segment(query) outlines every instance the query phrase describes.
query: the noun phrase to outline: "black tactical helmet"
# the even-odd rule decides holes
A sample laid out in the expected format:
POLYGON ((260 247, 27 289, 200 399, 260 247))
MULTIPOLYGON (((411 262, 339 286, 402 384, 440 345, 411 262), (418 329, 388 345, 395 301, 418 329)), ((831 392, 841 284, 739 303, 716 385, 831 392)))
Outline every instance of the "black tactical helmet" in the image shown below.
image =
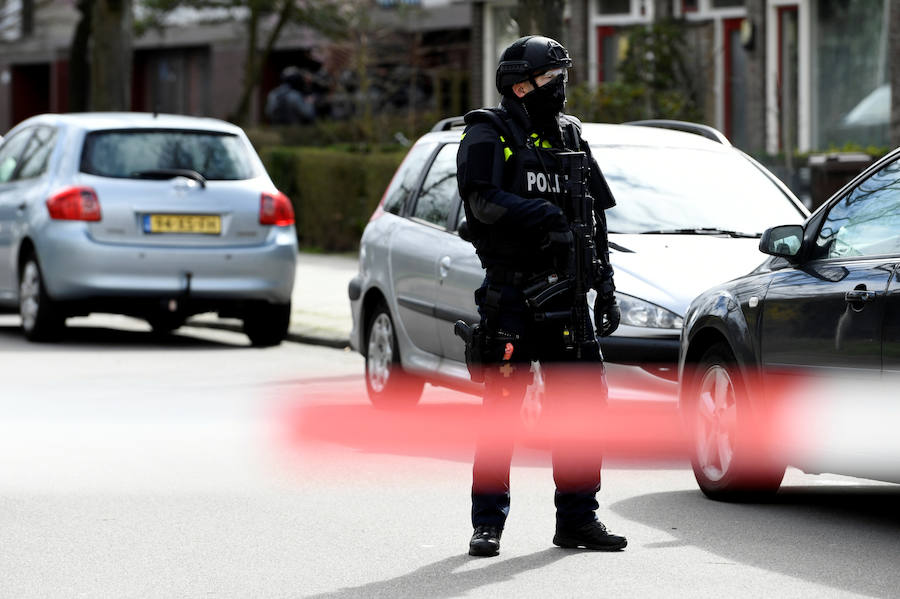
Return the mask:
POLYGON ((303 72, 296 66, 291 65, 283 69, 280 76, 281 82, 296 86, 303 82, 303 72))
POLYGON ((501 55, 496 74, 496 87, 501 94, 508 94, 513 84, 526 80, 534 74, 554 68, 564 67, 569 69, 573 64, 565 47, 553 39, 541 36, 527 36, 518 39, 505 49, 501 55))

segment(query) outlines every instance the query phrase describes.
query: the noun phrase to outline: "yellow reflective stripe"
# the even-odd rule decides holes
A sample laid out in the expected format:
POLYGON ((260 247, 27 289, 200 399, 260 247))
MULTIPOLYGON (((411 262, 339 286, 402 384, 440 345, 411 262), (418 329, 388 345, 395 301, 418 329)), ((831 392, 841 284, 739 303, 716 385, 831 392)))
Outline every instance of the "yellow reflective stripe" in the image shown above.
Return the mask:
POLYGON ((540 140, 539 136, 535 133, 532 133, 530 137, 535 140, 536 140, 539 147, 545 148, 552 148, 552 144, 546 140, 540 140))
MULTIPOLYGON (((504 147, 504 161, 507 161, 512 154, 513 153, 509 147, 504 147)), ((501 142, 505 143, 506 142, 505 138, 501 135, 500 138, 501 142)))
POLYGON ((461 140, 465 138, 466 134, 464 131, 461 135, 461 140))

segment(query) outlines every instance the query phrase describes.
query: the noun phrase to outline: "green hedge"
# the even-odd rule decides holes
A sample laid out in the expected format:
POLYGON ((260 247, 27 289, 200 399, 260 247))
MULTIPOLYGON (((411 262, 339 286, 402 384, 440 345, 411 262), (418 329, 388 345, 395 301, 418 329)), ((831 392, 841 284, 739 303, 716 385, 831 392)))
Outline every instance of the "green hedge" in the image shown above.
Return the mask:
POLYGON ((261 157, 276 186, 291 198, 295 210, 298 239, 301 247, 308 250, 337 252, 357 249, 361 234, 396 169, 405 155, 405 151, 363 153, 337 149, 306 147, 273 147, 259 150, 261 157))

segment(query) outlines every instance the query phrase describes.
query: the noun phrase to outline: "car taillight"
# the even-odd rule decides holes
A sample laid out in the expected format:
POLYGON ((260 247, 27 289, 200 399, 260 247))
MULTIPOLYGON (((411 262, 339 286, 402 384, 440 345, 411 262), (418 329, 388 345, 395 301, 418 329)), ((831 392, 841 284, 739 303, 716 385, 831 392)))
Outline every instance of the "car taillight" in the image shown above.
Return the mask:
POLYGON ((369 222, 371 222, 375 220, 384 214, 385 214, 384 205, 389 192, 391 191, 395 181, 399 175, 399 169, 393 176, 391 181, 382 196, 378 204, 370 217, 369 222))
POLYGON ((46 204, 51 218, 57 220, 96 221, 101 221, 101 212, 99 200, 95 191, 89 187, 68 187, 56 193, 46 200, 46 204))
POLYGON ((294 224, 295 220, 293 207, 288 197, 280 191, 272 193, 261 193, 259 222, 263 225, 267 225, 284 226, 294 224))
POLYGON ((373 212, 370 217, 369 222, 371 222, 382 216, 385 212, 381 203, 379 203, 373 212))

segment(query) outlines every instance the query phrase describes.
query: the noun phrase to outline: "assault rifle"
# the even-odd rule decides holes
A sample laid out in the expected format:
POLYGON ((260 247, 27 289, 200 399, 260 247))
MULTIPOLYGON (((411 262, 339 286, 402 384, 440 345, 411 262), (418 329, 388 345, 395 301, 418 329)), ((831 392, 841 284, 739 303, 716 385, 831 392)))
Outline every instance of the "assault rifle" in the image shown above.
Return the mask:
POLYGON ((574 250, 566 264, 562 266, 559 279, 542 281, 523 291, 538 320, 557 319, 572 319, 571 345, 579 359, 584 347, 595 342, 587 307, 587 293, 594 285, 594 233, 593 200, 587 191, 588 160, 585 152, 566 151, 555 154, 561 160, 566 178, 562 209, 568 221, 574 241, 574 250), (540 310, 545 304, 572 289, 574 302, 570 310, 548 312, 540 310))

